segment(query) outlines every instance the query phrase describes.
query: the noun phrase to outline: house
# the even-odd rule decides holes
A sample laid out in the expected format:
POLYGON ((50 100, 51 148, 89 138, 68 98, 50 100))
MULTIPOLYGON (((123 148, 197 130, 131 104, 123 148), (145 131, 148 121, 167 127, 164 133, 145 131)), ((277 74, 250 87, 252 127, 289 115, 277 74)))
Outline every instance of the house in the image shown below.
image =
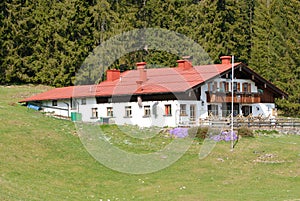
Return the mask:
POLYGON ((187 60, 177 60, 178 66, 171 68, 147 69, 145 62, 137 63, 137 68, 134 70, 129 70, 121 73, 119 70, 107 70, 107 80, 95 85, 69 86, 71 87, 57 88, 19 101, 31 107, 37 106, 46 112, 51 112, 59 116, 71 117, 75 114, 79 115, 81 120, 85 122, 109 121, 119 125, 128 124, 138 125, 143 127, 156 126, 162 127, 166 126, 175 127, 180 125, 190 124, 197 125, 200 119, 204 119, 212 115, 218 118, 226 117, 231 114, 231 90, 234 90, 233 106, 234 116, 238 115, 242 115, 246 116, 250 114, 257 116, 274 117, 276 109, 274 102, 276 98, 286 98, 287 94, 282 91, 278 88, 242 63, 237 63, 231 64, 231 56, 221 56, 221 64, 194 66, 187 60), (233 86, 231 86, 232 80, 232 65, 234 68, 234 75, 233 86))

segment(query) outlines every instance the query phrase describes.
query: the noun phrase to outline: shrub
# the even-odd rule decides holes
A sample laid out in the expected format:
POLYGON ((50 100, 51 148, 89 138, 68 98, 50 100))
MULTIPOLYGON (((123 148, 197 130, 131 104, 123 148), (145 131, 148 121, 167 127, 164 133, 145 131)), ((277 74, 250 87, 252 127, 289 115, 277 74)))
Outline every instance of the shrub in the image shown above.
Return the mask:
POLYGON ((279 131, 275 130, 255 130, 254 132, 258 135, 266 135, 279 134, 279 131))
POLYGON ((242 127, 238 129, 238 135, 244 137, 254 137, 254 133, 253 130, 250 129, 246 127, 242 127))

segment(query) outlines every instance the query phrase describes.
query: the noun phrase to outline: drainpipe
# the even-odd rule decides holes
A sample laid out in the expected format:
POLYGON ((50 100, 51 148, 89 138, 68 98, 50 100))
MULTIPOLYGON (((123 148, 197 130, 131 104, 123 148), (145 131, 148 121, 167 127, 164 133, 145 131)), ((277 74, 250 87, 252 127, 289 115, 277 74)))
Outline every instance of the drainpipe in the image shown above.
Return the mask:
POLYGON ((66 102, 62 102, 67 105, 68 109, 68 119, 70 117, 69 112, 70 114, 70 108, 68 103, 66 102))

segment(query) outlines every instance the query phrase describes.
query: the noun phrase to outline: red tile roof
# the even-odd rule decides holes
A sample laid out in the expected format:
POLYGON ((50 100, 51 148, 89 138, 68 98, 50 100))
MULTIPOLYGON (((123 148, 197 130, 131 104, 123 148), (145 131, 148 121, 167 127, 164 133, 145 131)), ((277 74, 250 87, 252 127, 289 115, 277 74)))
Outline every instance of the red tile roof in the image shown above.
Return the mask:
MULTIPOLYGON (((165 93, 168 92, 183 92, 191 88, 203 83, 208 80, 231 68, 231 64, 217 64, 213 65, 209 65, 195 66, 189 69, 173 68, 169 68, 147 69, 147 79, 140 87, 136 82, 139 78, 139 70, 132 70, 121 73, 121 78, 113 81, 104 81, 97 85, 91 85, 73 86, 53 89, 49 91, 39 94, 20 101, 18 102, 40 101, 45 100, 68 99, 74 97, 82 97, 107 96, 133 94, 165 93)), ((235 67, 241 63, 234 63, 235 67)))
POLYGON ((51 89, 51 90, 41 93, 19 101, 20 103, 23 102, 37 101, 48 100, 71 99, 75 95, 78 97, 85 97, 94 96, 96 87, 93 85, 83 85, 81 86, 72 86, 60 88, 51 89))
MULTIPOLYGON (((95 96, 109 96, 114 95, 137 94, 162 93, 169 92, 183 92, 210 79, 227 70, 231 69, 231 64, 218 64, 214 65, 194 66, 193 68, 185 70, 178 68, 167 68, 151 69, 147 69, 147 81, 142 84, 139 88, 136 82, 139 78, 139 71, 135 70, 127 71, 121 74, 121 78, 116 80, 112 82, 105 81, 100 83, 97 87, 95 96)), ((236 63, 235 66, 236 66, 241 63, 236 63)))

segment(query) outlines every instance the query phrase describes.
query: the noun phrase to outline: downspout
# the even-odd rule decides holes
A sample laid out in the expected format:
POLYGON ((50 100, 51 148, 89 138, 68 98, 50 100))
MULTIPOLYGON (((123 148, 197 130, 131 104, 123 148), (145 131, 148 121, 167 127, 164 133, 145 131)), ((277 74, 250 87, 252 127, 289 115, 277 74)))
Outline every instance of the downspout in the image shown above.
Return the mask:
POLYGON ((70 114, 70 110, 69 103, 65 102, 62 102, 67 105, 68 109, 68 119, 70 117, 69 112, 70 114))
POLYGON ((80 105, 78 101, 75 99, 75 101, 77 104, 77 111, 79 114, 79 105, 80 105))

